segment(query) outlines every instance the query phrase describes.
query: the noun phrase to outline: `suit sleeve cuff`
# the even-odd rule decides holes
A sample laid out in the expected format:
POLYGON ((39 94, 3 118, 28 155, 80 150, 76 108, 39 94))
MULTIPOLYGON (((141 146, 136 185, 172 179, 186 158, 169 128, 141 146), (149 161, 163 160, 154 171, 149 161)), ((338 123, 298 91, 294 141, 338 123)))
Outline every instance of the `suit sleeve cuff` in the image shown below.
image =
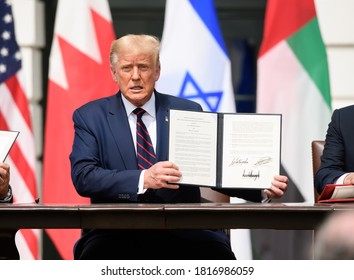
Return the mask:
POLYGON ((264 203, 268 203, 271 202, 272 199, 267 196, 264 191, 263 189, 261 193, 262 193, 262 201, 260 202, 264 203))
POLYGON ((12 190, 11 186, 9 184, 9 187, 6 197, 2 199, 0 199, 0 203, 11 203, 13 201, 13 197, 12 190))
POLYGON ((144 175, 146 171, 147 170, 143 170, 140 175, 139 180, 138 189, 137 193, 138 195, 140 194, 144 194, 146 190, 145 188, 144 190, 144 175))

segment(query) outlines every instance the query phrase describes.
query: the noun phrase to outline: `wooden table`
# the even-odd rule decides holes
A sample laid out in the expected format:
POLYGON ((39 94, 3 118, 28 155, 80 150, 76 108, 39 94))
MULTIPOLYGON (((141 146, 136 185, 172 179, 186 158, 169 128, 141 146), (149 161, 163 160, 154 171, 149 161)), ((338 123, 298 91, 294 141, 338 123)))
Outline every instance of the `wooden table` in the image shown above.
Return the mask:
POLYGON ((17 230, 27 228, 37 228, 41 229, 50 228, 85 228, 120 229, 203 229, 207 228, 214 229, 233 229, 237 228, 258 229, 304 230, 315 229, 324 218, 332 211, 354 209, 354 203, 341 206, 326 204, 291 203, 271 203, 267 204, 251 203, 232 204, 228 203, 203 203, 199 204, 105 204, 83 205, 61 204, 0 204, 0 240, 3 238, 12 240, 9 244, 9 248, 1 249, 0 258, 9 259, 18 259, 18 252, 14 252, 14 236, 17 230))

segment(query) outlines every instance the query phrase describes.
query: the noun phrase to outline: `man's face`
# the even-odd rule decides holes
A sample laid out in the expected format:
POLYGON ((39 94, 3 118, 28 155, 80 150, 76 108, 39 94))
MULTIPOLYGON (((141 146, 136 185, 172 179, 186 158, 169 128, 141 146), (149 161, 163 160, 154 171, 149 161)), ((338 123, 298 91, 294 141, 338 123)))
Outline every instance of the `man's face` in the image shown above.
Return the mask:
POLYGON ((133 54, 126 52, 119 55, 118 61, 114 69, 111 69, 113 78, 117 83, 124 97, 137 107, 144 105, 150 98, 153 92, 155 86, 155 82, 158 80, 160 73, 160 67, 156 65, 155 57, 149 54, 133 54))

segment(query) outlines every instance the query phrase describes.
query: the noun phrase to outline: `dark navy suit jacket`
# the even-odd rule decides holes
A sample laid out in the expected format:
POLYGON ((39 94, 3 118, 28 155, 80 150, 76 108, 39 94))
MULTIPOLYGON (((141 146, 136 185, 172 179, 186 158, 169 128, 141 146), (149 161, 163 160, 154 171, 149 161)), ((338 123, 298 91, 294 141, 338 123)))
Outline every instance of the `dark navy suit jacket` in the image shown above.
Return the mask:
POLYGON ((323 153, 320 167, 315 177, 315 186, 318 192, 321 193, 326 184, 330 184, 335 182, 337 178, 338 178, 345 173, 350 172, 354 172, 354 107, 353 105, 334 110, 331 120, 328 126, 323 153))
MULTIPOLYGON (((139 178, 141 172, 138 168, 135 150, 127 115, 122 100, 120 91, 115 95, 90 102, 77 109, 73 115, 73 119, 75 127, 75 134, 72 152, 70 156, 73 183, 77 191, 81 196, 90 197, 92 203, 133 202, 138 201, 137 190, 139 178)), ((169 95, 159 93, 155 91, 156 103, 157 147, 156 154, 158 162, 168 160, 168 120, 170 108, 201 111, 201 106, 195 102, 169 95)), ((178 190, 160 189, 155 192, 161 203, 200 202, 200 191, 198 187, 182 186, 178 190)), ((261 201, 262 197, 260 190, 246 190, 230 190, 222 191, 223 193, 253 201, 261 201)))
MULTIPOLYGON (((135 149, 127 116, 122 100, 121 94, 119 91, 116 95, 90 102, 77 109, 73 115, 73 119, 75 127, 75 134, 72 152, 70 156, 72 172, 71 176, 77 192, 81 195, 90 198, 92 203, 123 203, 139 201, 137 190, 141 170, 138 169, 135 149)), ((169 95, 162 94, 155 91, 156 107, 157 149, 156 153, 158 162, 168 160, 168 120, 170 108, 201 111, 201 106, 194 102, 169 95)), ((144 202, 175 203, 199 203, 201 199, 199 186, 180 186, 178 190, 164 189, 159 189, 154 192, 154 200, 144 202)), ((179 238, 197 240, 216 240, 226 244, 230 241, 223 230, 209 230, 179 230, 169 231, 170 234, 179 238)), ((74 250, 75 259, 78 259, 82 251, 91 246, 91 241, 103 237, 114 235, 114 240, 117 240, 118 231, 108 230, 86 229, 84 234, 75 245, 74 250)), ((232 190, 222 191, 226 194, 243 198, 247 200, 262 201, 261 190, 243 190, 232 190)))

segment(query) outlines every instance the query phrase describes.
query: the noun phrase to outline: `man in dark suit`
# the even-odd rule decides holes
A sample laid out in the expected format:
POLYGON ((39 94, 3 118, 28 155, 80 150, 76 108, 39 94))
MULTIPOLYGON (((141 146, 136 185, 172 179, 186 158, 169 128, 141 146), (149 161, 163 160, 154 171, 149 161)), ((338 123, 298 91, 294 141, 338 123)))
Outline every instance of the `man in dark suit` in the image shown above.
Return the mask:
POLYGON ((323 153, 321 160, 321 164, 319 169, 315 176, 315 186, 318 193, 322 192, 326 184, 354 184, 354 148, 353 144, 354 136, 354 127, 353 123, 354 111, 354 105, 349 106, 334 110, 331 121, 328 126, 323 153))
MULTIPOLYGON (((112 42, 110 58, 112 78, 118 84, 120 91, 115 95, 90 102, 75 111, 73 116, 75 135, 71 156, 72 180, 77 191, 81 196, 90 197, 92 203, 128 203, 132 202, 161 203, 200 203, 200 188, 196 187, 177 186, 182 175, 175 163, 168 161, 168 116, 170 108, 202 111, 201 106, 195 102, 159 93, 154 88, 160 74, 159 50, 160 42, 156 37, 147 35, 128 35, 112 42), (143 170, 139 168, 137 159, 136 130, 137 117, 134 113, 135 108, 143 108, 146 112, 142 117, 156 153, 156 163, 143 170)), ((228 238, 222 230, 89 230, 76 244, 74 250, 74 259, 235 259, 228 238)), ((271 188, 263 192, 259 190, 237 190, 230 194, 258 202, 265 198, 280 198, 287 189, 287 176, 276 175, 271 183, 271 188)))
POLYGON ((0 203, 11 203, 13 199, 12 190, 10 184, 9 186, 10 176, 10 166, 6 163, 0 163, 0 203))

